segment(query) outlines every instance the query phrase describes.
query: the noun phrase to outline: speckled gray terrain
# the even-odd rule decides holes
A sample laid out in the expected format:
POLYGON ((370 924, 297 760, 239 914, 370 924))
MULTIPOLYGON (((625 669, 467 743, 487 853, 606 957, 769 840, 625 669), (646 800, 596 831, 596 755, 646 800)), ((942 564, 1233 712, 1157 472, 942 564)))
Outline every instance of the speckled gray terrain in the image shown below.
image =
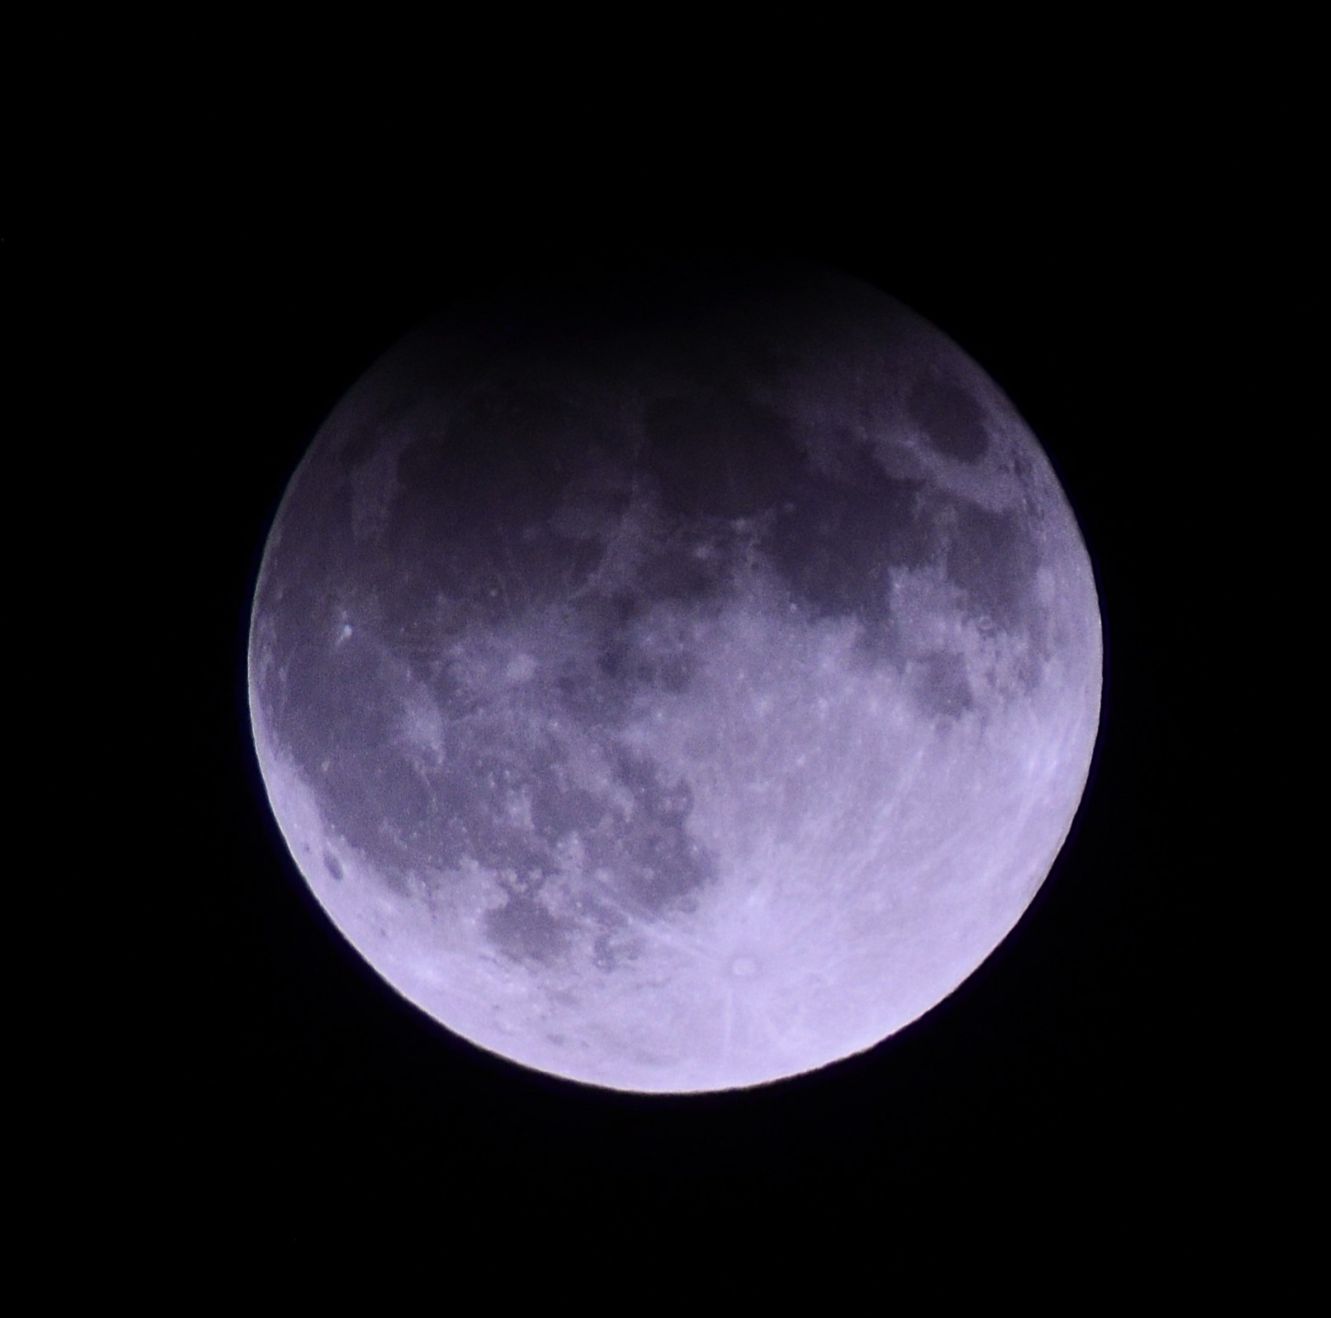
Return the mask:
POLYGON ((947 337, 877 290, 835 274, 789 270, 472 307, 415 333, 380 361, 337 406, 293 478, 269 538, 254 605, 249 672, 254 735, 271 802, 298 865, 331 918, 390 984, 455 1032, 523 1064, 591 1083, 636 1090, 701 1090, 754 1084, 809 1069, 875 1044, 941 1000, 995 947, 1025 909, 1064 840, 1084 786, 1099 716, 1100 621, 1089 563, 1072 514, 1036 441, 992 382, 947 337))

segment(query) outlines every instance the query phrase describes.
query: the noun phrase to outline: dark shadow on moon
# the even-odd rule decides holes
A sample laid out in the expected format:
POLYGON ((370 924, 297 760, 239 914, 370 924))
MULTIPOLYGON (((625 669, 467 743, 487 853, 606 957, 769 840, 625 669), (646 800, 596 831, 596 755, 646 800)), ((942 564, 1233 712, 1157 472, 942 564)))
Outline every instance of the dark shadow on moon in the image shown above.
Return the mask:
POLYGON ((662 397, 646 404, 643 426, 647 441, 643 464, 655 479, 663 506, 673 514, 687 519, 736 518, 761 512, 789 497, 796 487, 804 456, 792 439, 790 421, 749 398, 732 386, 732 390, 698 397, 662 397))

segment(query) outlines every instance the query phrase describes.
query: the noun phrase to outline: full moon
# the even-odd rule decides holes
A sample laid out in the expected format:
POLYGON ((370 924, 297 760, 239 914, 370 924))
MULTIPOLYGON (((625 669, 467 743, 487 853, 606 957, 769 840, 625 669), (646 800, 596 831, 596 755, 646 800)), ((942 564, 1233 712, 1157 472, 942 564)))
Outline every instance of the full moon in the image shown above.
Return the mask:
POLYGON ((475 302, 421 327, 385 355, 338 404, 293 475, 271 529, 256 586, 249 645, 249 698, 256 751, 273 812, 302 875, 336 927, 394 989, 449 1030, 520 1065, 593 1085, 646 1093, 749 1087, 808 1071, 874 1046, 940 1002, 993 951, 1026 910, 1066 838, 1087 779, 1101 704, 1101 631, 1093 574, 1073 513, 1040 446, 998 386, 945 334, 876 288, 835 272, 787 267, 618 283, 475 302))

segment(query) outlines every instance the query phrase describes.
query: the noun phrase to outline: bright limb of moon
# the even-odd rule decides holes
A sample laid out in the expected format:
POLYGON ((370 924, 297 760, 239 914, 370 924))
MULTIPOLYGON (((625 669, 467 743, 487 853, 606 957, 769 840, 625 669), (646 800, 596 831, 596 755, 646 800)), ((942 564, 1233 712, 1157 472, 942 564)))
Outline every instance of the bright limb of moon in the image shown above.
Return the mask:
POLYGON ((608 1088, 682 1092, 752 1085, 809 1070, 877 1044, 939 1002, 983 961, 1019 919, 1062 847, 1085 785, 1099 717, 1101 630, 1091 567, 1071 510, 1038 443, 995 384, 943 334, 879 291, 832 273, 787 270, 462 309, 411 336, 377 363, 330 415, 291 481, 271 532, 256 592, 250 646, 250 701, 256 747, 272 807, 302 874, 336 926, 394 988, 449 1029, 522 1065, 608 1088))

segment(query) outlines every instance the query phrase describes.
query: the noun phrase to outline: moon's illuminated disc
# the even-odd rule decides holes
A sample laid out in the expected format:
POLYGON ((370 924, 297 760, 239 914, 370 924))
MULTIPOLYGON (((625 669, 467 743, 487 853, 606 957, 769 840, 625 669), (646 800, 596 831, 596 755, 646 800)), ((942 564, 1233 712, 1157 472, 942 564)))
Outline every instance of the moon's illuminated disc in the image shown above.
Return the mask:
POLYGON ((301 872, 336 925, 392 987, 457 1034, 529 1067, 599 1085, 648 1092, 749 1086, 808 1070, 874 1045, 943 999, 1003 940, 1051 868, 1082 794, 1099 722, 1101 630, 1091 568, 1072 513, 1037 442, 994 383, 947 337, 878 290, 835 274, 787 272, 629 287, 564 301, 531 299, 456 312, 391 350, 339 403, 291 480, 266 547, 253 610, 249 680, 254 736, 272 806, 301 872))

